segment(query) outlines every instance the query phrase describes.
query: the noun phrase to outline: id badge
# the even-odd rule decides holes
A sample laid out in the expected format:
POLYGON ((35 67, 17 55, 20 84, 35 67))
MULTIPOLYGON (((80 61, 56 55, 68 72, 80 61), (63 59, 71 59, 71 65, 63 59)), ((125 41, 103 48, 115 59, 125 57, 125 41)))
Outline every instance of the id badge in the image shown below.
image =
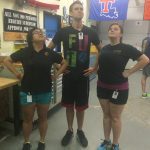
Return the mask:
POLYGON ((28 103, 32 102, 32 95, 27 95, 27 102, 30 102, 28 103))
POLYGON ((117 99, 119 92, 118 91, 114 91, 112 95, 113 100, 114 99, 117 99))
POLYGON ((83 32, 79 32, 78 35, 79 40, 83 40, 83 32))

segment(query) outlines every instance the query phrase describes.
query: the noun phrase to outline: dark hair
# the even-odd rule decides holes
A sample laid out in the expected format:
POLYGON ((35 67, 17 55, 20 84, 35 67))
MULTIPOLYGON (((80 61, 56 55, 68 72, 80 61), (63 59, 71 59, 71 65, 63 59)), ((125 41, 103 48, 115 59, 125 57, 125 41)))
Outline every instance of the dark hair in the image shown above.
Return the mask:
POLYGON ((78 0, 75 1, 71 4, 69 8, 69 12, 71 12, 73 8, 73 6, 76 4, 78 4, 82 6, 84 5, 78 0))
POLYGON ((112 23, 109 27, 108 30, 108 32, 113 25, 118 25, 120 29, 121 33, 123 33, 123 29, 121 25, 119 23, 115 22, 116 23, 112 23))
MULTIPOLYGON (((115 22, 113 23, 109 26, 108 30, 108 32, 113 25, 118 25, 120 29, 122 35, 123 33, 123 28, 119 23, 115 22)), ((122 36, 120 39, 120 42, 122 42, 122 36)))
POLYGON ((36 28, 31 28, 33 29, 29 30, 26 38, 28 45, 28 47, 33 47, 33 46, 32 43, 33 45, 32 39, 33 41, 33 31, 39 28, 34 27, 36 28))
POLYGON ((145 53, 149 58, 150 54, 150 37, 147 37, 143 39, 142 44, 142 49, 143 53, 145 53), (146 43, 146 44, 144 48, 143 49, 144 43, 145 41, 146 43))
MULTIPOLYGON (((40 28, 35 27, 33 28, 30 30, 29 30, 26 38, 28 45, 28 47, 33 48, 33 31, 38 30, 36 29, 41 30, 40 28)), ((45 47, 46 47, 45 43, 44 46, 45 47)))

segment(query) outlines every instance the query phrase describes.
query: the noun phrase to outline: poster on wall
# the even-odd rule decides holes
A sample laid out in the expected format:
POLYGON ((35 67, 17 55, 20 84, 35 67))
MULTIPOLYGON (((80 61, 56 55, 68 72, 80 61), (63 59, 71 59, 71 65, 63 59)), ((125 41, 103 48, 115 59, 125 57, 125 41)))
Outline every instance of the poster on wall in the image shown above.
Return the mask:
POLYGON ((144 20, 150 20, 150 0, 145 0, 144 11, 144 20))
POLYGON ((4 16, 3 14, 4 20, 3 18, 4 22, 4 32, 22 32, 26 33, 31 29, 35 27, 37 27, 37 17, 34 15, 29 14, 21 12, 20 12, 13 10, 8 9, 4 9, 4 16))
POLYGON ((129 0, 91 0, 90 3, 90 10, 89 19, 95 20, 98 21, 104 21, 121 20, 125 20, 127 19, 127 15, 128 5, 129 0))

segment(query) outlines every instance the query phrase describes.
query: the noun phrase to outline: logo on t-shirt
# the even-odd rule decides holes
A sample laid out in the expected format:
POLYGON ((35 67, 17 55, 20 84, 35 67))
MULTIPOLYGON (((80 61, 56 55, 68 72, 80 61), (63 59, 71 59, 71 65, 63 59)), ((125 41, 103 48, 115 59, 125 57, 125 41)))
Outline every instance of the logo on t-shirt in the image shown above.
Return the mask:
POLYGON ((120 50, 114 50, 113 53, 117 54, 121 54, 122 51, 120 50))
POLYGON ((86 35, 82 32, 80 32, 76 34, 69 34, 69 49, 66 54, 66 57, 70 67, 75 67, 77 66, 77 62, 84 64, 87 60, 88 54, 88 44, 89 40, 88 35, 86 35))
POLYGON ((45 52, 44 55, 47 56, 50 54, 47 52, 45 52))

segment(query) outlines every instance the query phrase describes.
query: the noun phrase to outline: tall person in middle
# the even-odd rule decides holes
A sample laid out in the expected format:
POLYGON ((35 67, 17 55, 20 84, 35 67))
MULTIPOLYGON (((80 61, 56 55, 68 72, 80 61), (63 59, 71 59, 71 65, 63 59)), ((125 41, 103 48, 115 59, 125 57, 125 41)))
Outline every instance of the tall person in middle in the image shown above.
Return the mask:
POLYGON ((59 31, 56 34, 49 45, 49 48, 53 48, 61 42, 63 42, 63 46, 64 56, 68 62, 69 64, 68 71, 64 75, 62 85, 63 83, 62 92, 62 105, 67 108, 66 109, 66 114, 68 126, 68 129, 66 133, 61 142, 62 146, 67 146, 70 142, 73 136, 73 122, 75 113, 74 109, 76 109, 77 127, 78 127, 77 132, 77 138, 79 142, 83 147, 87 147, 88 145, 88 141, 83 131, 84 113, 86 108, 88 108, 89 88, 89 75, 95 71, 97 70, 98 62, 97 60, 94 67, 89 67, 90 53, 90 46, 92 42, 97 48, 98 49, 100 49, 100 42, 97 34, 91 29, 82 24, 82 19, 84 15, 83 10, 83 6, 81 2, 80 1, 76 1, 71 4, 69 9, 70 15, 72 18, 72 22, 71 26, 63 28, 59 31))

